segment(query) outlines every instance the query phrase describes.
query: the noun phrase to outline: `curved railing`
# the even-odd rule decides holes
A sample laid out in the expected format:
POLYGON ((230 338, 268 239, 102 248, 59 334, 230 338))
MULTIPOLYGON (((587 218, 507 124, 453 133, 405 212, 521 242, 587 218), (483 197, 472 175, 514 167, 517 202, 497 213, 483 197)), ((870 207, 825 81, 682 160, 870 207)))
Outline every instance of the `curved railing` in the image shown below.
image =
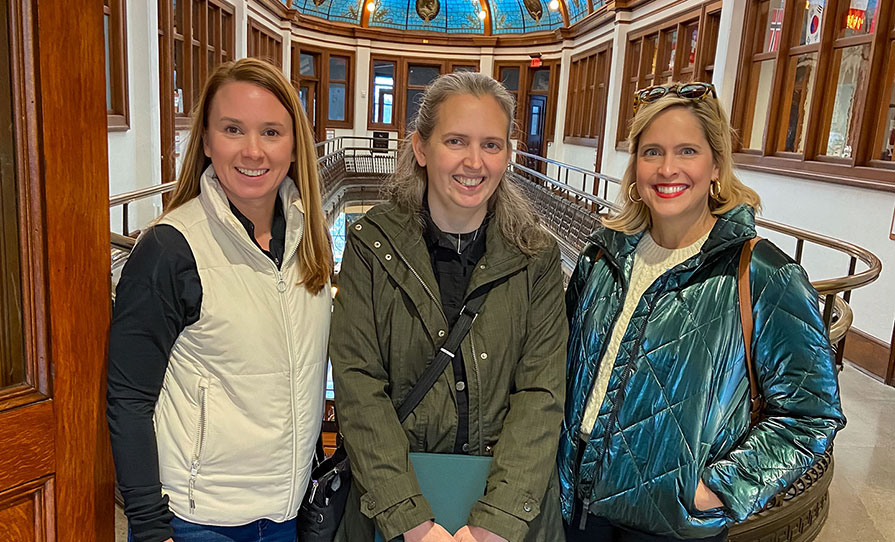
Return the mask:
MULTIPOLYGON (((603 215, 619 207, 609 199, 610 191, 617 192, 619 180, 611 177, 521 151, 514 151, 515 161, 510 162, 509 173, 534 203, 543 223, 559 239, 567 272, 571 269, 578 254, 603 215)), ((359 200, 372 201, 378 198, 378 190, 383 179, 395 170, 399 140, 364 137, 338 137, 317 143, 319 176, 324 207, 329 223, 333 222, 344 204, 359 200)), ((757 226, 790 238, 793 243, 791 256, 800 264, 806 243, 848 256, 849 260, 847 273, 839 276, 811 281, 824 301, 824 319, 834 343, 844 336, 853 319, 848 303, 851 291, 873 282, 882 270, 880 260, 868 250, 847 242, 759 217, 756 221, 757 226), (867 268, 857 272, 858 261, 867 268)), ((131 245, 128 206, 137 201, 173 190, 177 183, 167 183, 115 196, 110 199, 110 207, 122 207, 122 235, 112 234, 113 256, 113 265, 122 263, 131 245)))

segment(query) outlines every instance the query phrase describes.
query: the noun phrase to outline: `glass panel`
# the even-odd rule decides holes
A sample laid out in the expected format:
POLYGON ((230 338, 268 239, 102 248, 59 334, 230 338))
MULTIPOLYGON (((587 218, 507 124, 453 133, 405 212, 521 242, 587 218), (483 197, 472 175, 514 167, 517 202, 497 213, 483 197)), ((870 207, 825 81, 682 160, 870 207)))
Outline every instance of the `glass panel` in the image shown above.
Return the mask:
POLYGON ((208 45, 213 48, 217 46, 219 39, 218 32, 219 28, 217 22, 220 14, 220 10, 211 6, 210 5, 207 14, 207 25, 208 45))
POLYGON ((429 84, 440 75, 440 68, 431 66, 419 66, 409 65, 408 81, 409 85, 418 86, 425 86, 429 84))
POLYGON ((200 79, 201 53, 199 46, 192 46, 192 60, 193 58, 192 67, 192 84, 190 100, 186 107, 190 107, 197 102, 202 82, 200 79))
POLYGON ((745 142, 747 149, 762 149, 762 141, 765 135, 768 109, 770 104, 772 82, 776 60, 767 60, 754 65, 750 76, 752 80, 749 87, 754 105, 753 116, 751 122, 749 141, 745 142))
POLYGON ((797 28, 800 28, 798 45, 805 45, 816 44, 820 42, 821 34, 821 29, 826 0, 806 0, 804 9, 796 9, 797 28))
POLYGON ((550 72, 549 68, 545 69, 542 69, 535 71, 532 80, 531 91, 547 91, 549 87, 549 78, 550 72))
POLYGON ((817 69, 817 53, 811 53, 789 58, 789 65, 786 88, 791 89, 791 93, 788 97, 789 103, 783 110, 786 120, 787 130, 781 134, 783 141, 780 150, 800 153, 804 152, 804 139, 807 117, 813 96, 813 90, 817 69))
POLYGON ((311 54, 305 53, 300 53, 300 74, 304 76, 315 77, 315 56, 311 54))
POLYGON ((299 96, 302 107, 307 113, 308 107, 308 91, 307 87, 303 86, 299 88, 299 96))
POLYGON ((501 68, 500 75, 501 73, 501 82, 506 89, 512 91, 518 91, 519 85, 519 79, 520 69, 516 67, 511 68, 501 68))
POLYGON ((875 31, 879 10, 879 0, 851 0, 844 3, 848 6, 844 13, 844 24, 839 30, 839 37, 845 37, 870 34, 875 31))
POLYGON ((778 51, 781 37, 785 4, 784 0, 771 0, 768 4, 768 11, 764 15, 763 25, 766 29, 762 46, 761 51, 764 52, 778 51))
POLYGON ((347 57, 330 56, 329 63, 329 77, 330 81, 338 80, 343 81, 347 81, 347 57))
POLYGON ((694 23, 686 28, 685 36, 689 36, 689 42, 688 55, 686 60, 687 62, 687 66, 691 66, 695 64, 695 60, 698 42, 698 23, 694 23))
POLYGON ((838 79, 835 96, 826 151, 826 155, 847 158, 852 158, 852 151, 856 142, 857 123, 860 119, 860 114, 856 111, 860 106, 857 97, 863 94, 865 85, 869 76, 869 70, 870 44, 835 50, 833 66, 838 66, 838 79))
POLYGON ((213 51, 208 51, 207 54, 208 73, 209 75, 213 72, 215 65, 215 52, 213 51))
POLYGON ((383 95, 383 100, 382 115, 383 123, 388 124, 392 124, 393 106, 393 94, 389 93, 383 95))
POLYGON ((184 113, 183 94, 182 73, 181 69, 182 65, 182 59, 183 43, 175 39, 174 44, 174 72, 173 77, 175 98, 174 96, 174 112, 180 114, 184 113))
POLYGON ((630 54, 631 55, 629 61, 633 71, 633 72, 629 74, 633 77, 637 76, 638 65, 639 61, 642 44, 642 40, 637 40, 629 44, 630 54))
POLYGON ((172 0, 173 2, 174 25, 174 29, 176 33, 182 33, 183 25, 183 0, 172 0))
POLYGON ((645 60, 648 62, 645 67, 644 72, 644 76, 648 76, 655 73, 657 60, 659 37, 657 33, 655 36, 647 37, 644 41, 644 45, 646 48, 646 53, 645 60))
POLYGON ((6 10, 0 10, 0 389, 25 382, 25 368, 21 282, 21 269, 19 257, 19 245, 17 211, 15 125, 12 108, 12 97, 11 74, 9 62, 10 54, 7 14, 6 10))
POLYGON ((106 89, 106 100, 107 110, 112 110, 112 93, 111 70, 110 45, 110 15, 106 14, 104 17, 104 34, 105 56, 105 67, 106 89))
POLYGON ((200 25, 199 14, 199 0, 193 0, 192 5, 191 34, 194 39, 199 40, 199 29, 200 25))
POLYGON ((418 111, 419 105, 419 99, 420 101, 425 90, 412 89, 408 89, 407 94, 407 100, 405 112, 406 114, 406 123, 409 128, 414 120, 418 111))
POLYGON ((346 121, 346 88, 344 83, 329 83, 329 98, 328 119, 332 121, 346 121))
POLYGON ((392 121, 392 107, 394 87, 394 72, 395 68, 394 63, 374 63, 374 70, 372 116, 372 122, 390 124, 392 121))
MULTIPOLYGON (((890 89, 888 96, 887 110, 885 114, 885 123, 883 126, 883 138, 879 156, 881 160, 891 161, 895 161, 895 77, 893 81, 889 81, 890 89)), ((890 44, 890 55, 895 56, 895 43, 890 44)))
POLYGON ((660 66, 661 66, 662 71, 673 71, 675 59, 677 42, 677 31, 676 29, 672 31, 664 33, 664 41, 663 58, 660 66))
POLYGON ((453 72, 455 73, 464 72, 476 72, 476 67, 474 66, 454 66, 453 68, 453 72))

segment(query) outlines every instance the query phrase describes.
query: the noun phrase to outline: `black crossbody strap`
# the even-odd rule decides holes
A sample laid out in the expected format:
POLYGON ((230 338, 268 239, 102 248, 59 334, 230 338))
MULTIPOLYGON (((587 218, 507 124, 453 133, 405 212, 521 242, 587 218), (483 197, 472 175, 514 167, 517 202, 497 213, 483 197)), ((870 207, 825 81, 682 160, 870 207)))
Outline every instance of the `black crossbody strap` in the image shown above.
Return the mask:
POLYGON ((403 423, 408 416, 418 405, 450 363, 471 327, 481 308, 488 293, 496 283, 492 282, 479 288, 479 292, 465 304, 461 310, 458 319, 444 343, 437 352, 433 360, 426 369, 417 382, 396 410, 399 420, 403 423))

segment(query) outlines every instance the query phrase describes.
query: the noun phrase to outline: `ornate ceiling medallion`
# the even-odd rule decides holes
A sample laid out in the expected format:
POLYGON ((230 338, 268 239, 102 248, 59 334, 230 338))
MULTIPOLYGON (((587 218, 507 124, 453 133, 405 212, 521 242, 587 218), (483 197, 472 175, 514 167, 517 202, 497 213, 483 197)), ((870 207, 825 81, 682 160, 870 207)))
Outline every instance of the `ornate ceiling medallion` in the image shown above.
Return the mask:
POLYGON ((523 0, 524 5, 526 9, 531 16, 535 21, 539 22, 543 14, 543 9, 540 0, 523 0))
POLYGON ((440 13, 440 4, 439 0, 416 0, 416 12, 421 19, 427 23, 432 21, 440 13))
POLYGON ((318 7, 327 1, 328 0, 313 0, 314 5, 318 7))

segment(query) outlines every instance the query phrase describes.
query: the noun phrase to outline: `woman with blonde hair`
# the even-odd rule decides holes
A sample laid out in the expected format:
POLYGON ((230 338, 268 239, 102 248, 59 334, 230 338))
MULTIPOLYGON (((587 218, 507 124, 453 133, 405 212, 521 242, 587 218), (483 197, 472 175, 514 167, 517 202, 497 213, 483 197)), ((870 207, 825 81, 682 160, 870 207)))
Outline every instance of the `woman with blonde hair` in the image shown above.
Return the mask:
POLYGON ((401 150, 397 170, 384 189, 388 202, 374 208, 350 228, 335 303, 330 347, 338 415, 355 480, 338 538, 350 542, 373 541, 375 527, 386 541, 402 535, 405 542, 553 541, 562 538, 558 491, 553 467, 562 414, 563 374, 567 328, 563 314, 561 269, 557 244, 539 225, 533 210, 505 174, 511 154, 510 137, 515 105, 512 97, 497 81, 476 72, 442 75, 426 90, 412 131, 401 150), (456 493, 451 486, 429 493, 421 490, 416 453, 424 453, 486 461, 484 489, 458 524, 450 528, 428 502, 442 492, 456 493), (417 387, 431 364, 432 385, 417 387), (420 401, 413 408, 409 396, 420 401))
POLYGON ((566 295, 570 332, 567 374, 567 402, 558 458, 567 541, 621 541, 726 540, 728 526, 760 510, 772 497, 800 477, 831 444, 835 432, 844 425, 830 347, 818 307, 818 297, 803 269, 767 240, 757 242, 754 217, 760 198, 732 173, 731 128, 710 83, 667 84, 638 91, 629 141, 630 160, 621 185, 621 209, 603 222, 580 257, 566 295))
POLYGON ((257 59, 244 59, 219 65, 207 80, 193 113, 191 136, 175 192, 164 215, 140 237, 123 271, 118 287, 110 336, 108 380, 108 417, 117 475, 132 540, 140 542, 225 540, 243 542, 295 542, 295 518, 307 486, 322 419, 327 343, 331 310, 330 276, 334 265, 321 203, 312 133, 293 87, 277 68, 257 59))

